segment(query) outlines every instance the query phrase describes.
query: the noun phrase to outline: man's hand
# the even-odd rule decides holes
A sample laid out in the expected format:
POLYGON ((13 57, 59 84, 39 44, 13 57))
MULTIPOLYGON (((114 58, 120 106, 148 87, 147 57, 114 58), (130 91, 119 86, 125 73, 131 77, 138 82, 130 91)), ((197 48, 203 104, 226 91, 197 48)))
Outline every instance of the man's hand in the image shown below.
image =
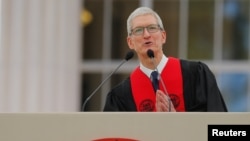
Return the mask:
POLYGON ((168 101, 168 96, 162 91, 161 90, 157 90, 156 93, 156 106, 155 104, 156 108, 156 111, 159 112, 176 112, 176 111, 172 103, 170 99, 168 101), (171 106, 170 108, 168 107, 171 106), (171 103, 169 103, 170 101, 171 103))

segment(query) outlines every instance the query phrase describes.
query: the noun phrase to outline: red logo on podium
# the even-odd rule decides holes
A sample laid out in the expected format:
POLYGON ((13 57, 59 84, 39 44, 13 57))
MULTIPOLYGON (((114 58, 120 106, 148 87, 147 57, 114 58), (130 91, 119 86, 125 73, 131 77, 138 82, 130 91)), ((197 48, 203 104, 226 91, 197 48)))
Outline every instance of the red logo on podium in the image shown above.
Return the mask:
POLYGON ((139 141, 139 140, 124 138, 101 138, 103 139, 98 139, 92 141, 139 141))

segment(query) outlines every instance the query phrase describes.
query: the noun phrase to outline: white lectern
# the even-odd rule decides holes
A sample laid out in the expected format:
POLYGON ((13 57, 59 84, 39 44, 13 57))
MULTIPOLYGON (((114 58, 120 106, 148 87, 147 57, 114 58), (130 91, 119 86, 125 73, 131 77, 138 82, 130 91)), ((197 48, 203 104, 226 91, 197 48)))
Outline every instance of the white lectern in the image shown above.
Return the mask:
POLYGON ((250 124, 250 113, 202 113, 195 113, 155 113, 111 112, 81 112, 77 113, 0 113, 0 141, 91 141, 108 138, 117 138, 117 141, 124 139, 131 139, 141 141, 207 141, 208 135, 207 131, 209 124, 250 124))

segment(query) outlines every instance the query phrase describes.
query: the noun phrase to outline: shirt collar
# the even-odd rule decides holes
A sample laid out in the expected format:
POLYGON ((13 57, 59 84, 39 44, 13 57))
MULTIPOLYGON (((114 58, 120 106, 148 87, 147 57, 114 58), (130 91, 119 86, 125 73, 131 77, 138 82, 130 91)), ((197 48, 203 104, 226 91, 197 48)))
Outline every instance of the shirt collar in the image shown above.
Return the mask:
MULTIPOLYGON (((168 61, 168 59, 164 54, 160 62, 157 67, 157 68, 159 72, 160 73, 161 73, 168 61)), ((150 69, 145 67, 145 65, 144 67, 142 63, 140 63, 140 68, 142 72, 144 72, 150 79, 151 72, 156 70, 157 69, 153 70, 150 69)))

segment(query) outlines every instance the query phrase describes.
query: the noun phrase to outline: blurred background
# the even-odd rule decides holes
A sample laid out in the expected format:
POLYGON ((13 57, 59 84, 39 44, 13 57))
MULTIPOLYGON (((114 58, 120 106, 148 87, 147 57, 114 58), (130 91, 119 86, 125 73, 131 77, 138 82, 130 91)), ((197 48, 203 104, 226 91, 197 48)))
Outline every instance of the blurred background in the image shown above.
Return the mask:
MULTIPOLYGON (((126 20, 130 13, 139 6, 151 7, 160 15, 168 35, 167 42, 163 48, 166 55, 186 59, 203 61, 208 65, 215 75, 219 87, 227 105, 229 112, 250 112, 250 0, 245 0, 1 0, 1 37, 0 60, 0 112, 74 112, 81 111, 82 105, 86 99, 98 86, 121 62, 129 49, 126 42, 127 33, 126 28, 126 20)), ((87 103, 84 111, 102 111, 107 93, 114 86, 129 76, 130 72, 139 64, 136 56, 124 64, 95 94, 87 103)))

